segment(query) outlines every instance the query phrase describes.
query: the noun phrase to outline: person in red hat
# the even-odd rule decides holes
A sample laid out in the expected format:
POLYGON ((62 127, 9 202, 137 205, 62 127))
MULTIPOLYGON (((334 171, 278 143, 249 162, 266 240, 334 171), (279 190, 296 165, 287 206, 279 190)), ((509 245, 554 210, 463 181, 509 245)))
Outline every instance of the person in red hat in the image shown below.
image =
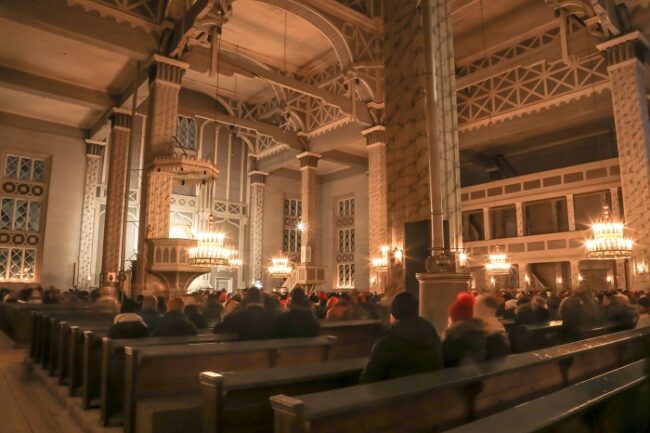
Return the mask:
POLYGON ((482 320, 473 317, 475 299, 471 293, 467 292, 460 292, 454 303, 449 306, 449 320, 450 324, 446 331, 442 345, 444 362, 445 367, 452 367, 472 363, 477 363, 486 360, 487 350, 487 334, 484 329, 484 324, 482 320))

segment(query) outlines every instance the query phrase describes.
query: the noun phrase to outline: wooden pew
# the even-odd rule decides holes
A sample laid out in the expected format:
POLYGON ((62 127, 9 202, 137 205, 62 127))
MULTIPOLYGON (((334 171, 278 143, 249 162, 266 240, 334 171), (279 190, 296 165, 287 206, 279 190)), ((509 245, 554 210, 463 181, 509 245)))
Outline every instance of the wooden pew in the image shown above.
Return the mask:
POLYGON ((545 323, 526 325, 516 325, 514 328, 513 353, 520 353, 532 350, 550 347, 558 344, 561 340, 562 326, 562 321, 551 321, 545 323))
POLYGON ((549 433, 574 431, 581 432, 587 431, 595 432, 647 431, 650 424, 647 408, 639 405, 647 404, 641 395, 643 385, 647 387, 649 378, 644 370, 647 360, 643 359, 558 391, 484 418, 447 431, 451 433, 497 432, 504 433, 549 433))
MULTIPOLYGON (((109 327, 93 327, 90 329, 74 325, 70 329, 68 348, 68 392, 69 396, 77 396, 79 390, 83 382, 84 366, 84 358, 85 354, 84 347, 84 332, 88 332, 94 336, 98 336, 100 340, 108 334, 109 327)), ((93 362, 89 358, 88 362, 93 362)))
POLYGON ((32 339, 37 346, 35 353, 35 357, 36 361, 41 363, 44 368, 48 366, 52 350, 52 338, 58 338, 58 330, 53 326, 62 320, 83 320, 87 318, 93 322, 100 321, 104 323, 111 323, 113 315, 93 310, 73 311, 75 310, 61 310, 52 312, 42 312, 35 315, 33 332, 36 336, 32 339))
POLYGON ((16 346, 22 346, 28 344, 30 341, 32 317, 31 316, 32 311, 47 312, 47 311, 68 310, 82 311, 83 310, 92 310, 96 309, 96 305, 89 303, 67 304, 52 304, 6 303, 0 303, 0 324, 4 333, 13 340, 16 346))
POLYGON ((472 365, 464 366, 377 383, 337 390, 291 397, 283 395, 273 396, 271 400, 274 411, 276 433, 324 432, 328 431, 361 433, 368 432, 441 431, 557 390, 644 357, 645 345, 650 344, 650 327, 594 338, 472 365))
MULTIPOLYGON (((114 314, 95 313, 88 315, 79 315, 74 313, 70 315, 62 315, 49 318, 49 344, 45 343, 50 347, 43 348, 46 350, 43 360, 43 367, 47 369, 48 373, 52 376, 56 374, 61 352, 67 354, 66 348, 67 346, 67 333, 69 329, 68 323, 78 323, 90 327, 98 325, 110 327, 113 321, 114 314)), ((44 337, 47 337, 47 333, 44 337)))
POLYGON ((111 339, 107 337, 102 338, 102 347, 101 362, 96 363, 92 367, 100 370, 98 388, 91 388, 85 393, 93 398, 100 397, 100 421, 105 426, 110 425, 112 418, 122 413, 124 398, 125 368, 125 347, 138 348, 153 346, 190 345, 236 341, 237 334, 224 333, 220 334, 206 333, 193 336, 167 337, 151 337, 140 339, 111 339))
POLYGON ((273 367, 294 366, 326 361, 336 338, 328 335, 311 338, 277 339, 212 344, 136 347, 125 347, 126 371, 124 402, 124 433, 134 433, 138 403, 142 399, 197 391, 200 386, 197 379, 200 373, 207 370, 214 370, 224 372, 260 369, 273 367))
POLYGON ((357 320, 353 321, 321 322, 321 335, 331 335, 337 337, 337 344, 333 347, 330 355, 330 359, 335 360, 369 356, 372 346, 376 340, 385 334, 385 329, 382 320, 357 320))
POLYGON ((175 433, 188 431, 209 433, 246 431, 247 433, 272 431, 273 413, 269 401, 269 397, 279 392, 297 394, 335 389, 357 384, 359 375, 365 365, 367 358, 355 358, 308 365, 244 371, 232 373, 203 372, 200 376, 201 392, 145 399, 138 402, 136 433, 175 433))

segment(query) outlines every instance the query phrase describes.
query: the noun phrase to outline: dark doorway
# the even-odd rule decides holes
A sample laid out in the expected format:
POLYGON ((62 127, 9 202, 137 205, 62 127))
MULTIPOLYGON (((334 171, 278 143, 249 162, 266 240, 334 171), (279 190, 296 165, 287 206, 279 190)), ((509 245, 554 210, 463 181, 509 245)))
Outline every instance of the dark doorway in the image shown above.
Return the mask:
POLYGON ((424 221, 414 222, 405 224, 405 245, 404 258, 405 280, 406 290, 418 298, 419 294, 419 285, 415 274, 425 272, 425 260, 429 255, 431 232, 431 227, 429 219, 424 221))

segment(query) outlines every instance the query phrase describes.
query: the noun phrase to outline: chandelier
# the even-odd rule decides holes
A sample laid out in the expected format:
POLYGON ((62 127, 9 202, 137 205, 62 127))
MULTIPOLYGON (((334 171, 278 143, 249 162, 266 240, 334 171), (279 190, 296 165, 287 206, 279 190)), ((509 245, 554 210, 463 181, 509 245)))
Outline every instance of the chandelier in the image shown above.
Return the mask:
POLYGON ((496 247, 494 253, 489 255, 489 262, 485 265, 485 269, 492 275, 505 275, 509 274, 511 267, 508 256, 504 253, 500 253, 498 247, 496 247))
POLYGON ((388 267, 388 254, 389 250, 388 246, 381 246, 381 257, 372 258, 371 263, 372 267, 378 272, 383 272, 387 271, 388 267))
POLYGON ((271 278, 278 279, 285 279, 289 277, 293 269, 289 261, 289 258, 285 255, 281 254, 271 259, 272 264, 268 267, 268 271, 271 278))
POLYGON ((241 260, 238 259, 236 250, 226 243, 226 238, 223 233, 205 232, 199 232, 197 236, 198 246, 189 249, 189 260, 190 265, 200 267, 212 267, 234 269, 241 265, 241 260))
POLYGON ((612 216, 608 206, 604 206, 599 217, 596 222, 592 225, 593 237, 587 240, 585 244, 589 259, 623 259, 631 256, 633 244, 633 240, 624 238, 624 224, 616 219, 612 216))

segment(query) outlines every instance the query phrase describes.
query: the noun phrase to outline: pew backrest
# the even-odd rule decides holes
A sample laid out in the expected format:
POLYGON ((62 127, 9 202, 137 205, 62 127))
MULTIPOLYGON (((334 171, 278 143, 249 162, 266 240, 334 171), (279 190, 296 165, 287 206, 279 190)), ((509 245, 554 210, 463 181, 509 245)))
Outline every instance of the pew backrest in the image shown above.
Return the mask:
POLYGON ((124 425, 125 433, 134 433, 137 400, 144 398, 200 391, 199 374, 207 370, 214 370, 222 372, 250 370, 284 366, 294 366, 327 361, 332 346, 336 341, 336 337, 326 336, 309 338, 297 338, 186 345, 135 347, 129 346, 125 347, 125 367, 126 371, 124 401, 124 425))
POLYGON ((290 433, 331 431, 360 433, 374 431, 390 432, 409 431, 441 431, 561 388, 644 357, 644 346, 650 342, 650 327, 593 338, 546 349, 509 356, 505 358, 377 383, 357 386, 351 388, 297 396, 278 395, 271 398, 275 419, 276 433, 290 433))
POLYGON ((229 431, 263 432, 272 430, 273 414, 269 400, 271 396, 280 392, 291 395, 336 389, 357 384, 359 376, 368 359, 363 357, 315 364, 259 370, 244 371, 228 374, 222 374, 212 371, 200 373, 200 378, 203 400, 203 433, 222 433, 229 431))
MULTIPOLYGON (((628 404, 625 411, 605 412, 603 406, 620 397, 624 392, 637 390, 640 385, 648 382, 648 376, 644 370, 648 361, 643 359, 602 374, 559 391, 530 401, 517 406, 447 431, 446 433, 468 433, 481 432, 520 433, 554 432, 556 427, 560 431, 581 431, 580 426, 584 426, 581 418, 589 412, 589 425, 607 422, 608 428, 595 429, 591 431, 629 431, 623 425, 632 423, 636 431, 644 431, 643 424, 648 428, 648 415, 647 408, 630 408, 628 404), (615 429, 612 424, 618 424, 615 429), (621 417, 629 418, 624 421, 621 417), (602 419, 605 415, 608 419, 602 419)), ((633 398, 638 402, 639 398, 633 398)))
MULTIPOLYGON (((224 333, 216 334, 211 333, 192 336, 164 337, 152 337, 136 339, 113 339, 103 336, 101 347, 101 361, 89 367, 101 370, 100 376, 99 389, 88 390, 87 394, 93 398, 99 395, 100 399, 100 420, 103 426, 111 425, 111 418, 123 410, 125 374, 125 347, 170 346, 174 345, 187 346, 194 344, 199 344, 235 341, 238 335, 230 333, 224 333)), ((97 373, 89 373, 93 375, 97 373)))
POLYGON ((375 341, 385 334, 385 328, 382 320, 355 320, 353 321, 321 322, 321 335, 331 335, 337 337, 337 344, 333 347, 330 355, 330 359, 337 360, 368 356, 375 341))

